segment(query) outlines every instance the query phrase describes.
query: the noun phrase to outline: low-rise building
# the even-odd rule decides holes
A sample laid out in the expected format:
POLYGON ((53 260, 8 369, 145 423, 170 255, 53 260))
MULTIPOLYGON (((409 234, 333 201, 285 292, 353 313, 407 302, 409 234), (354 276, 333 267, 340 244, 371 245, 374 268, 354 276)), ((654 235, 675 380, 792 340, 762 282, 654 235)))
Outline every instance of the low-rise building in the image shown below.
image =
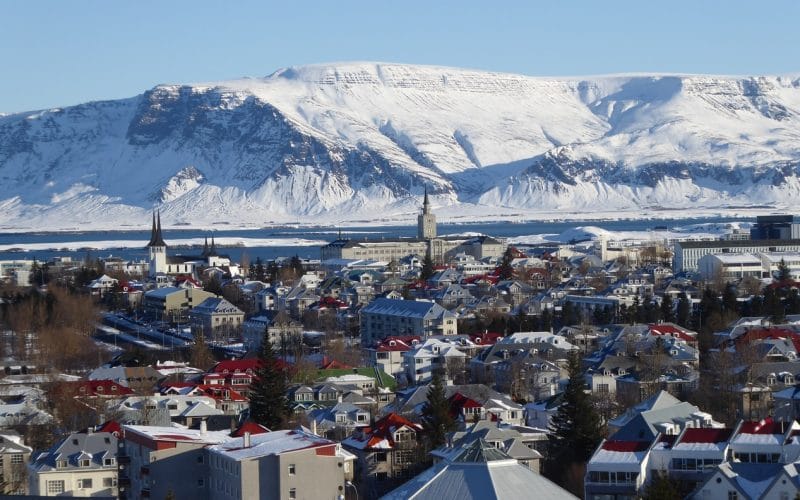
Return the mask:
POLYGON ((34 457, 29 466, 29 491, 31 495, 48 496, 77 496, 81 497, 98 496, 116 496, 118 492, 117 487, 117 462, 118 440, 115 434, 108 432, 98 432, 96 433, 74 433, 56 444, 49 450, 34 457))

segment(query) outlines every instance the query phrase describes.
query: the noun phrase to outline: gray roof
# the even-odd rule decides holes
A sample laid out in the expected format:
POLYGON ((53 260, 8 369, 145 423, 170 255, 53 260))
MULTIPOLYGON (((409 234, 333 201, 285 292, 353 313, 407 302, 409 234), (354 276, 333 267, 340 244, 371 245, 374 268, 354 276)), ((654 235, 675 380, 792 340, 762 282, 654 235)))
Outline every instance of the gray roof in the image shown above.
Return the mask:
POLYGON ((404 499, 459 500, 474 499, 479 500, 502 499, 506 500, 535 498, 545 500, 573 499, 577 498, 542 476, 521 465, 507 455, 478 439, 452 462, 442 462, 420 474, 383 497, 385 499, 404 499))
POLYGON ((396 316, 424 318, 435 317, 452 314, 434 302, 405 300, 379 298, 374 300, 362 309, 362 313, 374 313, 391 315, 396 316))
POLYGON ((79 469, 84 470, 111 469, 116 470, 116 464, 104 466, 104 458, 116 458, 118 442, 114 434, 106 432, 98 433, 74 433, 56 444, 49 450, 38 455, 31 463, 31 468, 37 472, 56 470, 57 461, 66 460, 67 464, 66 468, 59 468, 59 470, 79 469), (90 459, 89 467, 79 465, 81 459, 90 459))

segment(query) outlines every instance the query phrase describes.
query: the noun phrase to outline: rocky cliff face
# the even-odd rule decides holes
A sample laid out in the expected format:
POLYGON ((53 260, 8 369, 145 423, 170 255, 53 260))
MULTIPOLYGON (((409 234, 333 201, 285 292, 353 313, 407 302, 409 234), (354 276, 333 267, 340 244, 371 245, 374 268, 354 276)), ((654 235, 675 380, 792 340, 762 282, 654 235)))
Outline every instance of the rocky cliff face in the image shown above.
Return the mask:
POLYGON ((621 76, 565 79, 528 77, 445 68, 355 63, 289 68, 264 78, 204 84, 159 86, 133 98, 0 117, 0 180, 5 188, 0 198, 0 227, 17 228, 117 227, 121 224, 147 224, 145 213, 158 204, 167 222, 204 225, 226 220, 251 224, 294 221, 338 222, 412 216, 426 185, 438 204, 460 213, 514 210, 520 213, 705 207, 790 206, 800 193, 800 79, 787 77, 621 76))

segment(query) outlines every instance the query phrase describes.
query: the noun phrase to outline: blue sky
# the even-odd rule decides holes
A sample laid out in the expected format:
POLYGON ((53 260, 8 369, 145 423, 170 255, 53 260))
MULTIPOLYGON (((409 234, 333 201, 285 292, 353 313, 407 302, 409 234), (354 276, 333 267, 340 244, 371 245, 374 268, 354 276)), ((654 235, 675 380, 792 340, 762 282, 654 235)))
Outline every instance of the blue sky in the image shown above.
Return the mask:
POLYGON ((800 14, 800 2, 794 0, 730 1, 539 1, 480 2, 439 0, 417 1, 236 1, 224 2, 165 0, 107 1, 69 0, 0 0, 0 112, 13 112, 74 104, 86 101, 133 96, 159 83, 184 83, 266 75, 281 67, 322 62, 361 60, 443 65, 548 76, 585 75, 624 72, 669 72, 729 74, 780 74, 800 72, 797 25, 800 14))

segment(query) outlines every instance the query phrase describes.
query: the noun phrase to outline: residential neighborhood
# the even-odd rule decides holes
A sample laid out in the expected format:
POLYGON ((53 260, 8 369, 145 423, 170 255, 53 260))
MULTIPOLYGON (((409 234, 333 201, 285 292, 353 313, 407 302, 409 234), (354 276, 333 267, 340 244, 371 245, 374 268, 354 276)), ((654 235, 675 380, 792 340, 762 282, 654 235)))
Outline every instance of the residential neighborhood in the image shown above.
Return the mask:
MULTIPOLYGON (((8 494, 142 498, 426 498, 436 491, 463 491, 470 497, 522 498, 523 492, 555 498, 656 498, 654 491, 670 491, 664 498, 793 498, 800 490, 794 467, 800 465, 800 423, 800 298, 792 254, 756 272, 718 266, 698 273, 645 241, 613 254, 609 241, 585 241, 559 247, 513 246, 494 238, 437 244, 436 217, 426 204, 419 219, 418 237, 407 242, 359 241, 360 255, 339 254, 317 261, 295 258, 242 265, 221 254, 213 236, 195 256, 172 257, 159 213, 153 213, 148 262, 136 265, 115 259, 66 264, 71 261, 36 262, 25 275, 20 264, 8 266, 3 297, 5 371, 0 380, 3 451, 3 486, 8 494), (60 350, 51 350, 52 334, 64 339, 60 350), (591 419, 568 417, 579 409, 591 419)), ((756 224, 752 235, 772 233, 756 224)), ((773 263, 780 254, 768 254, 761 262, 773 263)), ((691 248, 676 241, 676 252, 691 248)))

